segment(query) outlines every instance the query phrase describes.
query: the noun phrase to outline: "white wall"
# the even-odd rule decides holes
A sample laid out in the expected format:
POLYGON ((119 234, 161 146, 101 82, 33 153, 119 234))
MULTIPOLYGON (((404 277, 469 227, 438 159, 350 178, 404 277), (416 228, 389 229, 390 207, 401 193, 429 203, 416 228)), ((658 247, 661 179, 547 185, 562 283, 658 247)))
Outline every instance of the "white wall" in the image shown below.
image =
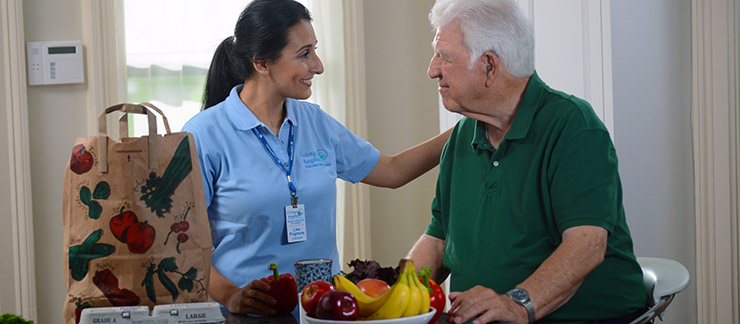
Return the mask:
MULTIPOLYGON (((64 170, 77 136, 87 136, 86 115, 86 84, 37 86, 28 87, 28 97, 32 193, 33 200, 37 299, 38 311, 38 323, 59 323, 65 292, 62 240, 62 191, 64 170)), ((24 0, 25 41, 66 40, 82 40, 81 15, 80 0, 59 0, 55 1, 35 0, 24 0)))
POLYGON ((694 194, 690 120, 691 88, 691 9, 689 0, 659 0, 653 1, 621 0, 611 2, 615 138, 624 192, 624 204, 635 245, 635 251, 638 256, 651 256, 675 259, 688 268, 692 278, 688 288, 676 298, 668 311, 668 323, 696 323, 695 286, 693 279, 695 272, 695 251, 694 194))
MULTIPOLYGON (((435 34, 426 17, 433 4, 433 0, 400 1, 394 0, 364 0, 364 16, 367 99, 368 140, 386 154, 396 154, 439 133, 438 99, 436 81, 426 77, 426 70, 432 55, 431 42, 435 34)), ((371 187, 370 192, 371 204, 372 256, 383 265, 395 266, 424 231, 430 219, 430 207, 433 197, 438 169, 436 168, 402 188, 393 190, 371 187)))

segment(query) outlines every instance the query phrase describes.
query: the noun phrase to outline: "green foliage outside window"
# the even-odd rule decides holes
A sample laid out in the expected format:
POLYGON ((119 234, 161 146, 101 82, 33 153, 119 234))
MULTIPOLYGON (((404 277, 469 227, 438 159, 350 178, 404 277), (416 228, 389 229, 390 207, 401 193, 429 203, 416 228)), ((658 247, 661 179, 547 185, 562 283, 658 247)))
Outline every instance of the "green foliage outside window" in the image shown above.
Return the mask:
POLYGON ((171 70, 157 65, 153 65, 148 68, 139 68, 128 66, 127 71, 128 102, 141 102, 155 100, 160 101, 172 106, 181 106, 184 100, 196 102, 202 102, 203 90, 207 69, 189 66, 183 66, 181 70, 171 70))

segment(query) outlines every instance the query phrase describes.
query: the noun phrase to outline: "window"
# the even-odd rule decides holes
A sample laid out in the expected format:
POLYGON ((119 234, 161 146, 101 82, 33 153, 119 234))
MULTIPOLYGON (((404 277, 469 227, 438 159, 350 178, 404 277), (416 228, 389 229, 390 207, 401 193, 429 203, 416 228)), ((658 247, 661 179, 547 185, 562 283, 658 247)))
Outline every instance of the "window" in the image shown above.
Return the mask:
MULTIPOLYGON (((249 1, 239 0, 202 1, 198 0, 165 0, 159 1, 137 0, 124 0, 126 77, 127 89, 126 102, 150 102, 162 109, 168 119, 172 131, 179 131, 189 119, 200 111, 205 80, 212 57, 218 44, 225 38, 233 34, 233 29, 239 15, 249 1)), ((136 115, 130 123, 129 132, 133 136, 147 135, 146 117, 136 115)), ((310 1, 299 1, 310 9, 310 1)), ((160 121, 159 129, 164 129, 160 121)))
MULTIPOLYGON (((127 80, 127 102, 150 102, 163 110, 173 131, 179 131, 186 121, 200 111, 204 82, 211 59, 217 45, 226 37, 233 34, 233 27, 240 13, 246 5, 245 0, 200 1, 196 0, 167 0, 159 1, 137 0, 125 0, 124 4, 125 18, 125 49, 127 80)), ((145 116, 135 116, 128 131, 135 136, 141 136, 147 133, 145 116)))

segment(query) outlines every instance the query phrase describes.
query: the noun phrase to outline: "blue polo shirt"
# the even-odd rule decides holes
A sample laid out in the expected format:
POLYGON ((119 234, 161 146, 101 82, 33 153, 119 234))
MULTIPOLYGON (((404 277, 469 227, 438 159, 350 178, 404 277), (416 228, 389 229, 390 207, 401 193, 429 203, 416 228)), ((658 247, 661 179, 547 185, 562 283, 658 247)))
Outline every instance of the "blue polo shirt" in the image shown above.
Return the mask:
POLYGON ((292 99, 285 99, 287 114, 277 137, 238 98, 242 85, 233 88, 228 98, 222 102, 199 113, 186 123, 182 130, 193 134, 200 164, 209 219, 211 225, 213 244, 212 263, 221 274, 241 288, 253 280, 271 275, 268 264, 275 261, 280 272, 294 273, 293 261, 312 258, 329 258, 333 260, 333 273, 339 272, 340 268, 336 243, 336 178, 355 183, 365 178, 376 165, 380 154, 371 144, 357 136, 314 104, 292 99), (286 230, 285 207, 291 203, 291 197, 285 173, 276 163, 252 130, 258 128, 281 162, 289 161, 288 149, 290 124, 294 125, 295 151, 291 177, 297 189, 298 203, 305 205, 307 241, 288 243, 286 230))

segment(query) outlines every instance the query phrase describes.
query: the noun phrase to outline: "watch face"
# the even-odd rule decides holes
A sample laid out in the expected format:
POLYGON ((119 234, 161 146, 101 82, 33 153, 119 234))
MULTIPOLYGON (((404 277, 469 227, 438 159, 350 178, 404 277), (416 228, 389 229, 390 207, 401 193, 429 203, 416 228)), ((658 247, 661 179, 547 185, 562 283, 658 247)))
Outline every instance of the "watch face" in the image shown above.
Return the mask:
POLYGON ((510 295, 512 299, 522 302, 528 300, 529 298, 527 291, 522 289, 515 289, 513 290, 512 290, 510 295))

